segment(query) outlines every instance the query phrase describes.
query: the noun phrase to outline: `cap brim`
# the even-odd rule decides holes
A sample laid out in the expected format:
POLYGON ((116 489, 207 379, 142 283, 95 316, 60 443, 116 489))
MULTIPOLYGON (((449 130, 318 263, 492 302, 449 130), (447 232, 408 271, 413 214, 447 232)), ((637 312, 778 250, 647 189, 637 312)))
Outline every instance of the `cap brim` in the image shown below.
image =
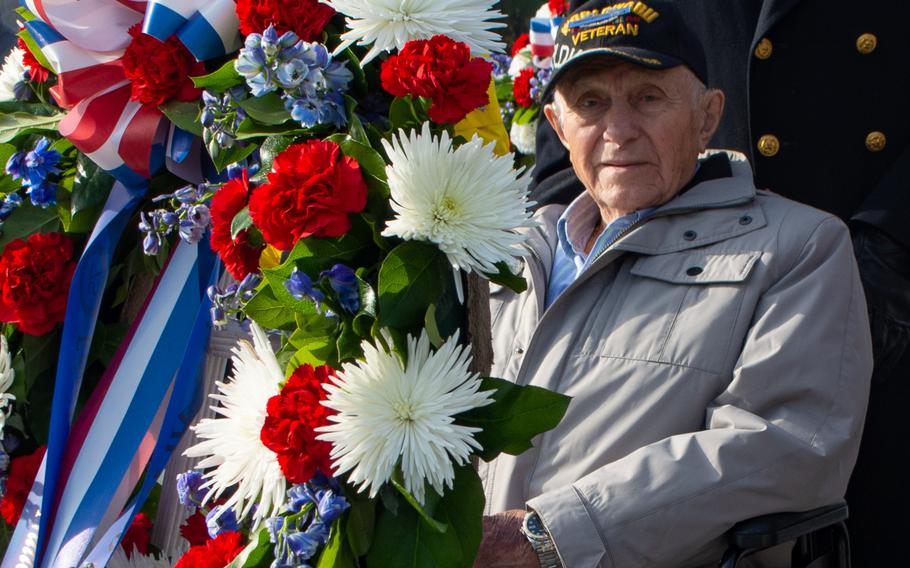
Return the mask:
POLYGON ((549 102, 560 79, 565 76, 568 70, 576 68, 579 64, 588 63, 595 58, 606 57, 624 61, 651 69, 666 69, 685 64, 682 60, 656 52, 644 49, 632 47, 600 47, 583 51, 570 59, 552 73, 550 80, 546 86, 541 99, 542 104, 549 102))

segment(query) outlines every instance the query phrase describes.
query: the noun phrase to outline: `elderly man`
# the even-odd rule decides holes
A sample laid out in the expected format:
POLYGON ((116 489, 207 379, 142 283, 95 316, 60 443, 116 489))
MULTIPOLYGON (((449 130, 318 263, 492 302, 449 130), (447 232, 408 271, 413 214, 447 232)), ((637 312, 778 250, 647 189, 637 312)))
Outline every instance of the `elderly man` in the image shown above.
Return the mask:
POLYGON ((771 512, 808 510, 842 499, 858 450, 872 365, 866 308, 847 229, 838 218, 754 187, 748 164, 719 153, 699 160, 721 117, 725 95, 707 87, 705 56, 698 39, 683 25, 672 2, 594 1, 583 5, 564 22, 556 41, 553 99, 544 112, 570 154, 573 168, 587 190, 568 207, 550 206, 539 209, 540 228, 531 235, 524 273, 530 288, 523 296, 496 289, 493 295, 495 375, 565 393, 574 398, 561 425, 536 440, 535 448, 517 457, 505 456, 481 467, 489 514, 476 566, 661 567, 715 566, 723 550, 722 534, 738 521, 771 512))

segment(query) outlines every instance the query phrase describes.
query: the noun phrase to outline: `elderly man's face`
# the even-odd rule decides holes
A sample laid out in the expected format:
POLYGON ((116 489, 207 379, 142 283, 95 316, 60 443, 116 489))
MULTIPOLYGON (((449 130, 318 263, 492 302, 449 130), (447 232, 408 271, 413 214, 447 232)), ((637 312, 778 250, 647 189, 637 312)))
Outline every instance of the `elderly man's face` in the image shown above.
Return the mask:
POLYGON ((723 106, 723 94, 718 91, 707 91, 687 68, 681 66, 665 70, 652 70, 622 62, 612 62, 563 79, 557 88, 555 105, 547 105, 545 113, 569 151, 574 170, 597 203, 605 221, 633 211, 662 204, 671 199, 694 174, 698 154, 704 150, 719 121, 723 106))

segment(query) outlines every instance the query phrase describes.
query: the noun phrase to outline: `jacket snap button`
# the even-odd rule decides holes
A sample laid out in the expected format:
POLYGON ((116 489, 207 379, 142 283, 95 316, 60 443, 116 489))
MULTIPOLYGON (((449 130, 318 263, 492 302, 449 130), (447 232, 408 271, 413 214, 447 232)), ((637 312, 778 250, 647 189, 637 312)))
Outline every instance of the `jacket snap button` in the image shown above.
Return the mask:
POLYGON ((703 272, 703 268, 698 266, 694 266, 687 269, 686 274, 690 276, 696 276, 702 273, 703 272))
POLYGON ((683 238, 686 240, 691 241, 695 240, 697 238, 697 234, 695 231, 689 230, 683 234, 683 238))
POLYGON ((747 225, 751 223, 753 219, 752 218, 752 217, 748 215, 743 215, 739 220, 739 224, 743 225, 747 225))
POLYGON ((524 353, 524 349, 521 347, 517 347, 515 350, 516 353, 519 354, 519 355, 524 353))

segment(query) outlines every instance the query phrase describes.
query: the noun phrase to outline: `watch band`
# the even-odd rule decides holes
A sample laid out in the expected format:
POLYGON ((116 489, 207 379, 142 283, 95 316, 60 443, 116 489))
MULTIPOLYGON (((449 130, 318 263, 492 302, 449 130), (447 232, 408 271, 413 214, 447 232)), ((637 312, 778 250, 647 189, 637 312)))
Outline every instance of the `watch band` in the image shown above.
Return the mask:
POLYGON ((554 541, 545 528, 538 514, 534 511, 530 511, 525 516, 521 531, 528 540, 538 557, 541 568, 563 568, 562 564, 557 552, 554 541))

